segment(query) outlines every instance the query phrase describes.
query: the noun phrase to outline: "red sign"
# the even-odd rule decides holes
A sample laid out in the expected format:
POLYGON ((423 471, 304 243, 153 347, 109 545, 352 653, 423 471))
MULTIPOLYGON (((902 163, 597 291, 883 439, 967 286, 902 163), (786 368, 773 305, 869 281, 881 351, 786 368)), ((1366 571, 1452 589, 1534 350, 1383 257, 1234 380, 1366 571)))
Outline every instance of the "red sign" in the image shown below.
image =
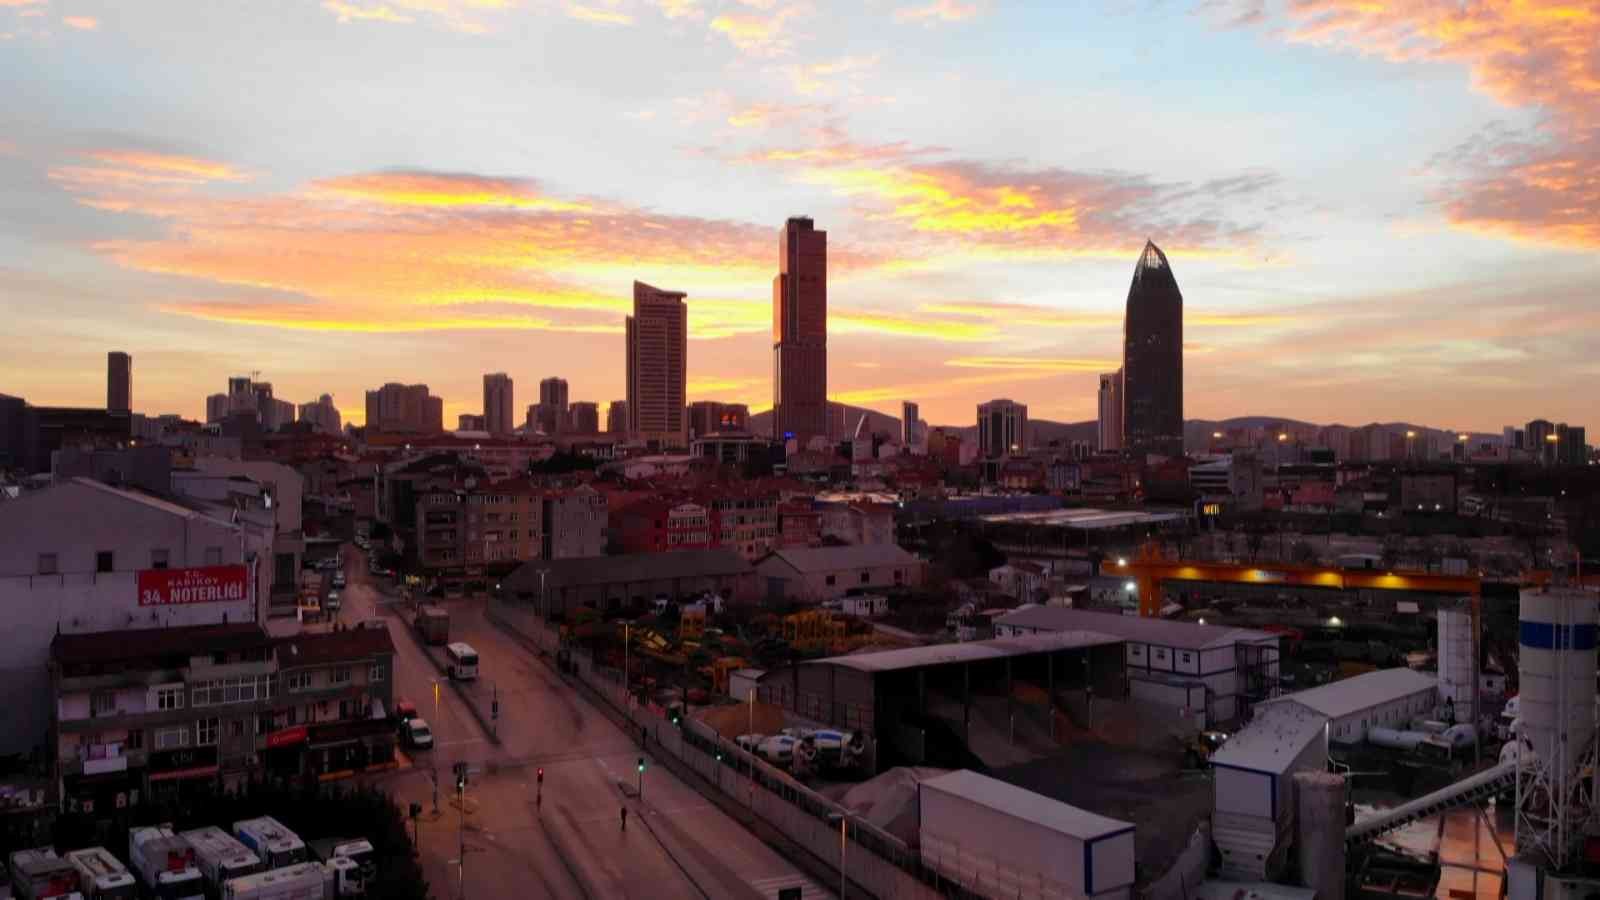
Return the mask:
POLYGON ((138 572, 138 602, 141 607, 241 601, 247 599, 248 571, 244 565, 226 565, 182 569, 142 570, 138 572))
POLYGON ((283 747, 305 742, 308 737, 308 726, 301 725, 291 727, 274 732, 267 736, 266 744, 267 748, 283 747))

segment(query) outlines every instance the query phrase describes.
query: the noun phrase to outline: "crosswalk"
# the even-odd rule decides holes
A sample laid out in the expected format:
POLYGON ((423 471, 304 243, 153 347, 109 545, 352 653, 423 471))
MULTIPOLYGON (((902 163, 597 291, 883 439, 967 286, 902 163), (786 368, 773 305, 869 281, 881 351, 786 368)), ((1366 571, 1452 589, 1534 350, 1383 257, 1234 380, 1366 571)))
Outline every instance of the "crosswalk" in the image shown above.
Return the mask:
POLYGON ((823 900, 834 897, 833 893, 801 875, 797 873, 748 880, 748 883, 764 898, 778 898, 782 889, 801 887, 800 900, 823 900))

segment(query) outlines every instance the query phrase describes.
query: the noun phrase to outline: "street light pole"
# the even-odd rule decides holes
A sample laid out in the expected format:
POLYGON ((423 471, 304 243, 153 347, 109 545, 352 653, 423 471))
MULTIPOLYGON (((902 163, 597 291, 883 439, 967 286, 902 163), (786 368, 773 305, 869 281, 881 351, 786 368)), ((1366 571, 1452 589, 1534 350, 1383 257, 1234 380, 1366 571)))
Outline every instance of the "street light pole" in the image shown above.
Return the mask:
POLYGON ((839 896, 840 900, 845 900, 847 883, 846 867, 847 828, 848 815, 841 815, 840 820, 840 891, 839 896))
POLYGON ((632 705, 631 683, 629 677, 629 655, 631 639, 631 626, 626 622, 624 626, 625 631, 624 648, 624 690, 627 701, 628 708, 631 709, 632 705))
POLYGON ((749 712, 749 729, 747 733, 750 737, 750 745, 746 748, 750 758, 750 780, 751 800, 752 804, 755 784, 754 771, 756 742, 753 721, 755 694, 755 688, 751 687, 748 691, 749 702, 748 706, 749 712))

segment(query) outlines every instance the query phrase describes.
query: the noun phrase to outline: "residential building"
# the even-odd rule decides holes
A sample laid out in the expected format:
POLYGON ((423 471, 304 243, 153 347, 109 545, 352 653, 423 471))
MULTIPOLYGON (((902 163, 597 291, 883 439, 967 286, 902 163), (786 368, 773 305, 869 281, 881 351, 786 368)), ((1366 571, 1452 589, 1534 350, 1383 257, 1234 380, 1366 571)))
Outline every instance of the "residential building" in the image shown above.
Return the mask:
POLYGON ((776 492, 754 491, 738 491, 717 496, 709 502, 713 534, 713 545, 734 550, 747 560, 758 560, 779 545, 779 500, 776 492))
POLYGON ((504 569, 531 560, 600 555, 604 551, 606 516, 604 498, 589 487, 562 492, 544 490, 520 480, 478 486, 469 484, 431 487, 416 492, 415 522, 417 559, 424 570, 436 573, 458 573, 485 567, 504 569))
POLYGON ((773 439, 796 438, 803 449, 812 437, 829 437, 827 390, 827 232, 816 230, 810 217, 788 218, 780 234, 779 274, 773 279, 773 439))
POLYGON ((126 414, 131 412, 132 369, 132 357, 125 352, 113 351, 108 354, 107 399, 106 407, 109 412, 126 414))
POLYGON ((514 383, 512 378, 504 372, 483 375, 483 426, 481 430, 497 436, 510 434, 515 430, 514 409, 514 383))
POLYGON ((1122 418, 1123 446, 1137 459, 1152 454, 1180 457, 1183 453, 1183 298, 1164 253, 1152 242, 1147 242, 1135 270, 1126 301, 1124 355, 1121 384, 1124 410, 1122 418))
POLYGON ((992 459, 1025 452, 1028 448, 1027 406, 1007 399, 997 399, 977 406, 977 422, 980 452, 983 457, 992 459))
POLYGON ((0 708, 5 712, 0 734, 0 754, 27 753, 43 745, 50 716, 47 662, 51 640, 57 635, 118 631, 123 642, 138 643, 137 633, 175 627, 260 621, 259 598, 262 594, 250 574, 257 561, 246 559, 242 526, 166 499, 84 478, 73 478, 0 504, 0 632, 6 635, 5 651, 0 654, 0 708))
POLYGON ((599 433, 599 417, 598 406, 595 402, 580 401, 570 404, 568 411, 568 419, 571 434, 592 435, 599 433))
POLYGON ((206 423, 213 423, 220 422, 228 416, 230 399, 228 395, 224 393, 209 394, 206 400, 206 423))
POLYGON ((299 421, 310 424, 317 433, 338 435, 342 429, 341 415, 330 394, 322 394, 317 401, 300 405, 298 411, 299 421))
POLYGON ((541 541, 541 558, 551 560, 600 556, 605 551, 608 514, 606 497, 587 485, 564 491, 545 492, 542 502, 542 521, 544 529, 541 541))
POLYGON ((703 437, 716 434, 743 434, 749 431, 749 407, 745 404, 736 404, 713 401, 696 401, 690 404, 688 412, 690 429, 692 437, 703 437))
POLYGON ((919 445, 921 438, 919 408, 917 403, 909 401, 902 401, 901 431, 901 442, 904 447, 911 448, 919 445))
POLYGON ((710 549, 713 545, 709 511, 704 505, 687 501, 677 502, 659 499, 651 499, 630 504, 611 514, 612 525, 617 543, 625 553, 664 552, 671 550, 710 549))
POLYGON ((568 410, 569 400, 569 384, 564 378, 556 377, 548 377, 541 380, 540 385, 540 395, 539 403, 556 411, 559 416, 564 416, 568 410))
POLYGON ((441 398, 431 395, 426 384, 403 385, 396 383, 388 383, 376 390, 366 392, 366 427, 369 432, 391 432, 425 434, 436 434, 443 431, 443 404, 441 398))
POLYGON ((838 547, 786 548, 775 551, 755 565, 758 577, 765 586, 765 596, 768 603, 795 602, 819 602, 842 597, 848 592, 865 592, 920 585, 924 578, 926 563, 891 542, 886 544, 838 547))
POLYGON ((626 361, 628 428, 629 437, 657 449, 686 447, 689 439, 686 418, 687 328, 686 293, 662 290, 637 281, 634 285, 634 313, 626 319, 626 361))
POLYGON ((615 400, 608 403, 606 425, 606 432, 615 437, 627 437, 629 418, 626 400, 615 400))
POLYGON ((751 603, 758 597, 754 572, 749 563, 731 550, 712 549, 628 554, 589 558, 564 559, 526 563, 501 581, 503 595, 528 604, 542 614, 559 617, 586 605, 603 612, 631 605, 640 606, 660 598, 691 601, 711 592, 731 603, 751 603))
POLYGON ((781 503, 778 510, 779 526, 779 546, 786 548, 814 546, 820 544, 822 536, 822 512, 808 499, 797 498, 781 503))
POLYGON ((821 513, 821 536, 856 545, 878 545, 895 543, 894 508, 887 504, 858 501, 854 502, 816 502, 815 509, 821 513))
POLYGON ((458 431, 467 432, 480 432, 487 433, 485 416, 477 414, 463 413, 458 415, 458 431))
MULTIPOLYGON (((260 557, 266 577, 261 586, 271 595, 281 595, 294 589, 305 550, 302 507, 305 490, 305 479, 296 468, 275 462, 260 460, 243 461, 201 456, 193 461, 194 470, 213 479, 230 481, 236 490, 243 489, 256 503, 231 495, 224 497, 228 505, 242 513, 254 505, 264 514, 270 534, 266 539, 269 550, 260 557), (243 487, 246 482, 255 487, 243 487)), ((173 485, 173 491, 184 495, 185 473, 176 473, 173 485)), ((225 514, 221 508, 212 513, 220 517, 225 514)))
POLYGON ((1103 452, 1121 451, 1123 444, 1123 421, 1122 372, 1119 368, 1116 372, 1100 374, 1099 379, 1098 406, 1098 451, 1103 452))

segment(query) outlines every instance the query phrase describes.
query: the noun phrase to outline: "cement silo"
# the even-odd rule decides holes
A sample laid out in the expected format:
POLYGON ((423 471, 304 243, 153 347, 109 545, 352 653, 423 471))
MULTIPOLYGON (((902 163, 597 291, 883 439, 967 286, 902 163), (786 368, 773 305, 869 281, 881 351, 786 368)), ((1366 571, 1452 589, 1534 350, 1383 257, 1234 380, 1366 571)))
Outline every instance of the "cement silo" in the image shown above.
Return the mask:
POLYGON ((1521 725, 1533 759, 1519 769, 1517 780, 1517 845, 1521 851, 1541 850, 1557 872, 1571 859, 1589 811, 1581 785, 1579 767, 1592 758, 1595 730, 1597 596, 1570 587, 1523 590, 1519 617, 1521 725))

